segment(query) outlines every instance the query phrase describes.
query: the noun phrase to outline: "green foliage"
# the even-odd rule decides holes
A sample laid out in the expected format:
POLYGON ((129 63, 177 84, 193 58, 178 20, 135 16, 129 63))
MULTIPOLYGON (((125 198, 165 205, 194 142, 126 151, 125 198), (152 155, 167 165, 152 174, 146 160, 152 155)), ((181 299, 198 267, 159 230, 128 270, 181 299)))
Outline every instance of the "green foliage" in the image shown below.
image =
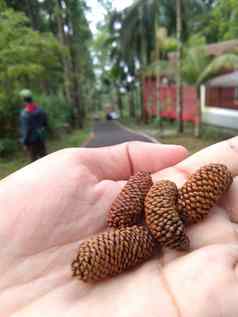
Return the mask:
POLYGON ((11 91, 13 82, 21 80, 23 85, 30 81, 34 81, 40 78, 50 79, 51 76, 55 76, 59 70, 60 66, 60 47, 56 39, 50 34, 41 34, 32 30, 28 25, 28 19, 21 13, 17 13, 12 10, 5 10, 0 15, 0 68, 1 72, 0 79, 0 84, 7 85, 11 85, 11 91))
MULTIPOLYGON (((209 9, 208 11, 209 4, 205 3, 207 1, 195 0, 181 0, 182 12, 182 38, 183 42, 187 40, 191 34, 193 34, 204 28, 204 22, 206 21, 209 14, 209 9)), ((167 29, 170 36, 176 36, 176 5, 175 0, 159 0, 160 7, 160 11, 159 16, 160 25, 167 29)))
POLYGON ((205 35, 210 38, 211 38, 213 42, 234 39, 238 37, 238 9, 237 0, 219 0, 214 3, 214 7, 211 11, 210 18, 205 28, 205 35))
POLYGON ((3 91, 1 92, 0 93, 0 133, 1 137, 8 137, 12 136, 16 137, 18 133, 18 131, 16 127, 18 127, 18 117, 20 109, 20 105, 21 103, 19 99, 14 93, 12 94, 7 94, 3 91))
POLYGON ((63 95, 40 95, 36 97, 36 102, 47 112, 48 116, 49 123, 49 127, 51 134, 55 135, 57 132, 65 129, 70 125, 72 117, 72 109, 67 103, 63 95))
POLYGON ((28 87, 30 88, 39 87, 43 81, 48 82, 48 90, 55 89, 56 83, 61 81, 62 72, 59 58, 61 49, 59 44, 52 34, 41 34, 32 30, 29 26, 28 20, 25 15, 21 13, 17 13, 12 10, 5 10, 0 13, 0 129, 1 135, 17 135, 17 124, 20 100, 18 98, 19 91, 23 88, 28 87))
POLYGON ((141 0, 136 0, 129 8, 125 9, 120 32, 120 40, 123 54, 125 60, 129 59, 132 56, 137 58, 143 66, 148 65, 151 61, 151 52, 155 49, 156 27, 158 20, 160 10, 159 9, 159 2, 156 0, 147 1, 141 0))
POLYGON ((238 56, 234 54, 226 54, 221 56, 214 59, 205 69, 200 76, 198 80, 199 85, 205 82, 211 78, 223 73, 229 72, 235 69, 238 69, 238 56))
POLYGON ((4 139, 0 139, 0 156, 1 158, 5 158, 13 154, 17 151, 18 147, 17 142, 14 140, 10 138, 2 138, 4 139))
POLYGON ((205 44, 206 42, 204 37, 198 35, 194 35, 189 38, 187 46, 184 51, 184 56, 182 69, 183 77, 184 81, 189 84, 194 85, 197 83, 199 77, 204 70, 208 65, 210 61, 210 58, 206 49, 205 44))

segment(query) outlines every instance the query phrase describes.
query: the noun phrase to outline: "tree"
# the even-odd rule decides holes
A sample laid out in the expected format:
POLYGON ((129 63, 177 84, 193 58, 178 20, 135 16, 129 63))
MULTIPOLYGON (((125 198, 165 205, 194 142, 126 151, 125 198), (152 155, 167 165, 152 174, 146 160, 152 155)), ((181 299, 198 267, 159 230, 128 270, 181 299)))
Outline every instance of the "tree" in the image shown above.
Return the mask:
POLYGON ((156 0, 151 0, 145 1, 141 0, 137 0, 131 7, 125 9, 120 34, 121 47, 124 52, 124 57, 126 61, 129 56, 133 56, 138 59, 142 67, 148 65, 151 61, 151 53, 155 48, 156 26, 156 20, 159 14, 159 2, 156 0))
POLYGON ((235 39, 238 37, 238 22, 237 24, 238 16, 238 8, 236 0, 217 0, 212 7, 209 21, 205 28, 204 32, 206 36, 214 42, 226 40, 235 39))
POLYGON ((183 51, 183 56, 182 75, 184 82, 191 85, 196 85, 199 78, 202 72, 203 72, 210 62, 211 58, 209 57, 208 52, 206 48, 206 41, 204 37, 197 35, 195 35, 190 37, 183 51))
POLYGON ((26 86, 37 91, 41 80, 43 79, 51 83, 48 88, 53 92, 57 91, 58 86, 62 84, 62 71, 60 62, 61 46, 52 34, 42 34, 32 30, 29 26, 29 19, 22 13, 17 13, 10 9, 4 10, 0 13, 0 98, 0 125, 2 134, 10 134, 11 129, 15 126, 15 121, 17 116, 15 104, 19 90, 26 86))
POLYGON ((184 128, 183 123, 183 114, 182 93, 182 85, 181 78, 182 58, 182 44, 181 40, 182 26, 182 21, 181 8, 182 10, 181 0, 176 0, 176 15, 177 35, 177 42, 178 46, 177 51, 177 67, 176 71, 177 75, 176 84, 176 108, 178 124, 178 133, 183 133, 184 128))
POLYGON ((238 55, 234 54, 224 54, 224 55, 217 57, 210 63, 208 65, 205 69, 201 74, 198 80, 197 84, 200 85, 209 80, 209 79, 219 75, 220 74, 232 71, 236 69, 238 69, 238 55))
MULTIPOLYGON (((156 28, 159 11, 159 2, 156 0, 147 0, 149 1, 138 0, 130 7, 124 10, 120 33, 120 42, 121 50, 123 53, 123 58, 126 63, 130 62, 134 65, 134 69, 136 69, 136 65, 139 65, 141 74, 142 75, 142 71, 146 66, 152 62, 153 54, 152 54, 155 50, 155 41, 157 28, 156 28)), ((141 84, 141 117, 144 122, 146 119, 146 114, 144 110, 143 99, 143 95, 142 76, 140 82, 141 84)))
POLYGON ((84 1, 72 0, 67 2, 66 3, 66 12, 68 24, 68 34, 71 60, 72 68, 72 98, 74 105, 74 112, 76 120, 76 124, 81 128, 82 128, 84 124, 85 112, 85 103, 83 102, 82 83, 87 81, 87 77, 90 78, 94 77, 93 72, 91 68, 91 60, 88 45, 88 43, 91 38, 91 34, 88 23, 85 16, 85 11, 87 7, 84 1))
MULTIPOLYGON (((195 35, 190 37, 183 51, 182 77, 184 82, 191 85, 196 86, 199 78, 201 74, 206 68, 210 62, 211 58, 208 53, 206 46, 206 41, 204 37, 197 35, 195 35)), ((195 135, 199 137, 201 129, 201 111, 200 102, 198 102, 197 116, 198 120, 196 120, 195 129, 195 135)), ((200 94, 199 87, 197 87, 198 92, 197 94, 199 100, 200 94)))
POLYGON ((10 7, 14 8, 16 10, 20 10, 24 12, 27 15, 31 22, 31 24, 34 30, 38 30, 38 32, 41 28, 41 13, 40 9, 41 5, 39 1, 35 0, 25 0, 21 1, 15 0, 5 0, 7 5, 10 7))
POLYGON ((12 0, 6 0, 7 4, 16 10, 23 11, 29 18, 32 28, 44 32, 48 31, 54 36, 58 38, 63 48, 61 51, 61 61, 64 77, 64 91, 68 103, 72 105, 74 116, 74 121, 75 125, 82 127, 84 122, 86 104, 90 104, 88 88, 93 86, 94 76, 90 50, 89 46, 92 38, 88 23, 85 14, 88 9, 84 0, 47 0, 43 1, 33 0, 26 0, 22 1, 12 0))
MULTIPOLYGON (((54 7, 57 24, 57 34, 62 47, 66 48, 67 46, 66 36, 64 26, 64 21, 62 4, 60 0, 54 0, 54 7)), ((70 84, 70 75, 71 71, 70 66, 70 61, 69 57, 68 50, 65 49, 62 53, 62 62, 64 70, 64 88, 66 99, 69 104, 71 103, 70 84)))
MULTIPOLYGON (((183 33, 182 31, 181 38, 184 43, 188 39, 190 35, 200 31, 204 28, 204 23, 205 19, 209 16, 209 12, 208 8, 209 4, 205 1, 199 0, 181 0, 181 10, 183 14, 181 18, 181 22, 183 33)), ((159 16, 160 25, 164 27, 168 30, 168 34, 171 36, 176 36, 176 25, 174 22, 176 19, 176 4, 174 0, 160 0, 160 18, 159 16)))

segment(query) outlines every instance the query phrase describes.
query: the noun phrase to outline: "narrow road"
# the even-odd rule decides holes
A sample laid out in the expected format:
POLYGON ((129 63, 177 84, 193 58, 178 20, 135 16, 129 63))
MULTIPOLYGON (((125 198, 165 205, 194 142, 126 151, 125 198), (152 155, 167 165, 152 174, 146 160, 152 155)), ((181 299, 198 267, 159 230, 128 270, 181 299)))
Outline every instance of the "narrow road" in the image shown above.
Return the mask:
POLYGON ((132 132, 129 131, 120 126, 117 122, 113 121, 95 121, 94 128, 94 133, 95 135, 93 139, 89 141, 90 142, 85 145, 87 147, 97 147, 108 146, 118 144, 129 141, 136 141, 153 142, 148 138, 142 135, 132 132))

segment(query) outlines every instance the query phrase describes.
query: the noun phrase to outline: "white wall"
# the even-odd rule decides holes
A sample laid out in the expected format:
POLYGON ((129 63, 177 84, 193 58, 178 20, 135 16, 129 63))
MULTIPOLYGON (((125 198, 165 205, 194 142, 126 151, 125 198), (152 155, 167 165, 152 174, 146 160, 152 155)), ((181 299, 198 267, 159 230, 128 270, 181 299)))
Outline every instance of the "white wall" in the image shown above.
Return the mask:
POLYGON ((202 122, 208 124, 222 127, 229 128, 238 129, 238 110, 225 109, 213 107, 207 107, 205 103, 206 97, 205 99, 205 94, 206 90, 205 86, 201 86, 200 90, 201 96, 201 100, 202 122))

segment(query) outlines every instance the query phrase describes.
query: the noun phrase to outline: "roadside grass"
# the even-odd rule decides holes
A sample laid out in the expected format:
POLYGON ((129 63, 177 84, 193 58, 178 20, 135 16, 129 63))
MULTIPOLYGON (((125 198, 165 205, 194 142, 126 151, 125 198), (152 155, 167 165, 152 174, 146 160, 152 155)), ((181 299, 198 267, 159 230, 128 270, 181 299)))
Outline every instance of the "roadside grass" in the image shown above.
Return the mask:
MULTIPOLYGON (((50 139, 47 145, 48 153, 51 153, 64 148, 79 147, 82 143, 86 141, 89 136, 90 132, 89 128, 82 130, 75 130, 69 134, 65 134, 59 137, 54 139, 50 139)), ((26 153, 20 150, 14 154, 14 157, 0 158, 0 179, 5 177, 12 173, 30 163, 26 153)))
POLYGON ((200 136, 195 138, 194 133, 194 126, 190 123, 184 123, 184 133, 177 135, 177 126, 175 122, 171 122, 167 120, 161 121, 163 122, 153 121, 148 124, 144 124, 127 119, 122 120, 122 124, 123 124, 130 128, 138 131, 142 131, 152 136, 162 143, 170 144, 174 144, 181 145, 187 148, 190 154, 196 153, 198 151, 206 147, 216 143, 232 137, 238 134, 238 130, 228 129, 223 128, 219 127, 214 127, 206 125, 202 125, 200 136))

